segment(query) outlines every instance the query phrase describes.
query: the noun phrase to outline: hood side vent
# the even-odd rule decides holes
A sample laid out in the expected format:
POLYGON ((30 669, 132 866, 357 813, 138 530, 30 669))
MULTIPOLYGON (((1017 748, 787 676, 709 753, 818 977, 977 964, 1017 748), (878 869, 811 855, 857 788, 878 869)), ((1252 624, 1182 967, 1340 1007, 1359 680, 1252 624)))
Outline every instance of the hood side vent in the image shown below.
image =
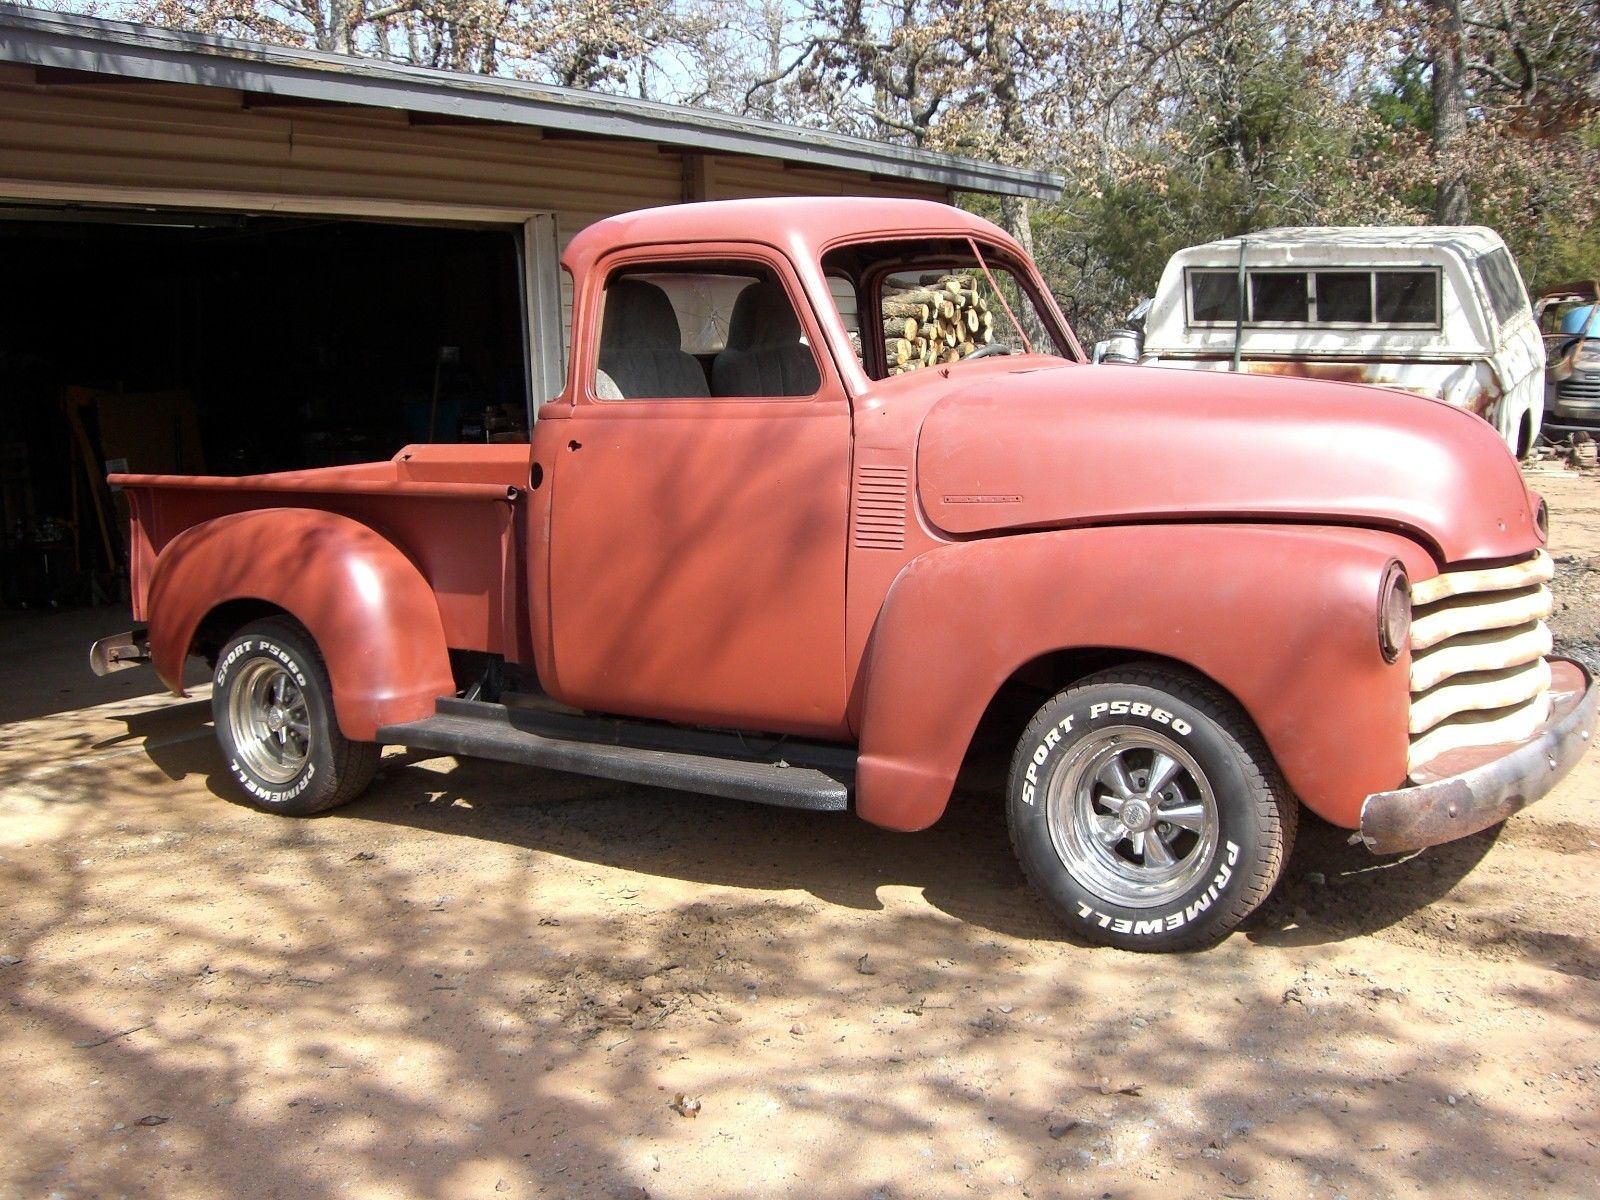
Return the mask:
POLYGON ((897 550, 905 547, 905 526, 908 491, 908 468, 892 466, 860 466, 857 472, 853 501, 853 543, 856 549, 873 550, 897 550))

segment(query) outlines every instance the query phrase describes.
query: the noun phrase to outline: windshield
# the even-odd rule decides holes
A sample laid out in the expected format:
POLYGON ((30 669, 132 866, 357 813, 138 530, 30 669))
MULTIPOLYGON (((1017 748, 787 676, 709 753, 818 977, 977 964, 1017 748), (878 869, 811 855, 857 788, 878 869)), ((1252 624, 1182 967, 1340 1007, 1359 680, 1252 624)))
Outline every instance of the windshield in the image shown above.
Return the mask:
POLYGON ((993 247, 983 247, 968 239, 920 240, 855 245, 829 254, 823 262, 838 309, 858 356, 870 377, 881 378, 992 355, 1033 353, 1076 359, 1054 315, 1034 294, 1030 274, 993 247))

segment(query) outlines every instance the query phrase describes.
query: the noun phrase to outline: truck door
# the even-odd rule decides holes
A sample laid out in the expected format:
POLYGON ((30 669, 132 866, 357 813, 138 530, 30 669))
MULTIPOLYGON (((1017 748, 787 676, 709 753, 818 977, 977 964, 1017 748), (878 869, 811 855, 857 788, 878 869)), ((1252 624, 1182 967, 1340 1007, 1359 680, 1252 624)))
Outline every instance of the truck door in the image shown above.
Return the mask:
POLYGON ((541 431, 560 440, 543 457, 554 462, 549 564, 551 692, 566 702, 592 710, 696 723, 827 736, 843 732, 845 718, 844 617, 851 419, 847 398, 788 264, 745 246, 725 252, 611 260, 602 296, 584 298, 570 416, 541 431))

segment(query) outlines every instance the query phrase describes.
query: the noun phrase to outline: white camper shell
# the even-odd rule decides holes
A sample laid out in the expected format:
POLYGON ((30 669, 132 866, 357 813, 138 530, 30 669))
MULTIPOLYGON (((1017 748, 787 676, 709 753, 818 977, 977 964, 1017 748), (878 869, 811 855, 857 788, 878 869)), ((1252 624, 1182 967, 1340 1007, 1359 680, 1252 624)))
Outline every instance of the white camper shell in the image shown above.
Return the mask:
POLYGON ((1544 347, 1520 275, 1502 239, 1488 227, 1282 227, 1183 249, 1170 259, 1145 317, 1140 363, 1154 366, 1314 378, 1372 385, 1420 394, 1476 413, 1495 425, 1514 453, 1524 454, 1539 436, 1543 410, 1544 347))

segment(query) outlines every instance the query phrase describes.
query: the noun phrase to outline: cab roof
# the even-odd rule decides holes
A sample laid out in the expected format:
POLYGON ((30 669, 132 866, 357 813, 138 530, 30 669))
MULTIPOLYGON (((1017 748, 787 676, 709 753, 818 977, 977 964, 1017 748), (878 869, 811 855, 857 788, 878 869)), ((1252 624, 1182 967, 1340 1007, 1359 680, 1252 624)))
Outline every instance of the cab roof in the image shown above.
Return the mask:
POLYGON ((717 201, 663 206, 606 218, 587 227, 572 239, 562 260, 575 274, 605 253, 628 246, 727 241, 754 242, 813 259, 838 242, 913 235, 936 237, 972 237, 1022 256, 1022 249, 1009 235, 989 221, 949 205, 927 200, 865 197, 784 197, 717 201))

